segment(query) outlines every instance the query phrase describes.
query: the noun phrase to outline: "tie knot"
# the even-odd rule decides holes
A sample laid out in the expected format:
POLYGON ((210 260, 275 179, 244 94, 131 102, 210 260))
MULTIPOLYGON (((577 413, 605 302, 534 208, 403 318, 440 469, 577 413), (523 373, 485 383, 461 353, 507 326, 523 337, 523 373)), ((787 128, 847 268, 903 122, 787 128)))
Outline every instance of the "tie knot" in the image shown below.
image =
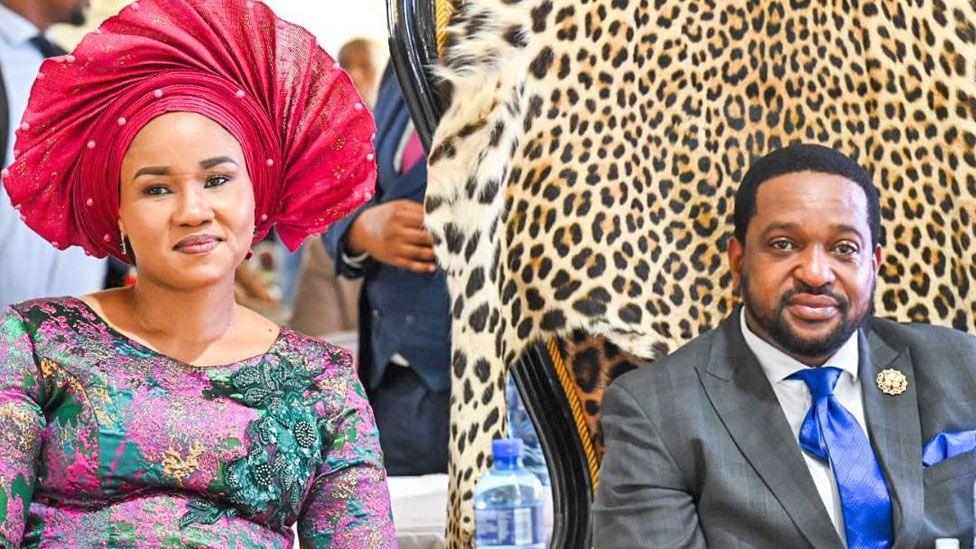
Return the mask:
POLYGON ((796 372, 786 378, 792 380, 801 380, 806 384, 811 393, 813 399, 820 399, 832 395, 835 386, 841 373, 839 368, 826 366, 828 367, 806 368, 796 372))

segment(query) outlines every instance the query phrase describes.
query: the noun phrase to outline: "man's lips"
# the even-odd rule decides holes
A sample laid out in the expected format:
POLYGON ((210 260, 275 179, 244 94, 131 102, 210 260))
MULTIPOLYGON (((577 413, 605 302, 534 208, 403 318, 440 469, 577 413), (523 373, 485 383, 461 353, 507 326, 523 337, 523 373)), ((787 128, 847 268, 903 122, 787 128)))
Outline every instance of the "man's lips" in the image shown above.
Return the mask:
POLYGON ((213 250, 222 240, 212 235, 193 235, 180 240, 173 248, 174 251, 193 255, 206 253, 213 250))
POLYGON ((805 321, 812 322, 818 322, 828 320, 839 314, 839 306, 837 301, 832 297, 825 295, 800 294, 793 297, 788 301, 787 307, 793 316, 805 321))

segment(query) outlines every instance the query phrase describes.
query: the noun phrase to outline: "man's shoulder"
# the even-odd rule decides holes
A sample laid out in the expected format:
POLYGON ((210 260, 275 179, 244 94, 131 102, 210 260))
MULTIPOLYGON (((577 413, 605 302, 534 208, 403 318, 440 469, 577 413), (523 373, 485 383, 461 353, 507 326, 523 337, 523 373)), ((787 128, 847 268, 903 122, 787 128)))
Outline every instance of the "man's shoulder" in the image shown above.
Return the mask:
POLYGON ((697 391, 699 386, 696 366, 705 366, 708 362, 715 339, 722 328, 718 327, 704 332, 667 355, 643 367, 638 368, 620 376, 613 382, 629 393, 642 393, 662 391, 672 393, 679 393, 689 391, 697 391))
POLYGON ((963 331, 947 327, 921 323, 902 323, 876 317, 871 317, 868 322, 868 328, 894 348, 905 347, 915 352, 923 352, 957 350, 971 353, 976 361, 976 336, 963 331))
POLYGON ((950 384, 953 390, 967 392, 976 387, 976 336, 951 328, 915 323, 901 323, 880 319, 871 319, 868 325, 871 331, 896 352, 909 355, 918 381, 924 386, 931 382, 938 386, 940 392, 947 390, 946 383, 950 384))

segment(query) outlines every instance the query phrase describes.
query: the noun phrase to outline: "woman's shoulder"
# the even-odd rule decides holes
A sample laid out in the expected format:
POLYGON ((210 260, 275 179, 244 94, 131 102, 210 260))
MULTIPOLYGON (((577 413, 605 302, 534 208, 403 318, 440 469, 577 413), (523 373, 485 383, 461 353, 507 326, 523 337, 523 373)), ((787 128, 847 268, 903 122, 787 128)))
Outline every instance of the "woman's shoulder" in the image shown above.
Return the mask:
POLYGON ((337 377, 344 377, 349 375, 353 372, 354 366, 353 353, 348 349, 328 342, 322 339, 304 335, 282 326, 279 338, 280 346, 285 354, 301 359, 308 368, 321 374, 337 377))
POLYGON ((333 414, 342 410, 345 405, 349 392, 358 390, 358 378, 353 359, 353 353, 347 349, 316 338, 301 334, 287 328, 281 328, 276 353, 286 366, 281 374, 292 379, 291 385, 307 387, 314 385, 327 414, 333 414))
POLYGON ((52 351, 45 346, 50 342, 76 342, 80 338, 90 337, 97 327, 93 312, 83 303, 74 297, 49 297, 29 300, 7 306, 0 314, 0 334, 5 343, 18 339, 29 343, 37 359, 52 351))
POLYGON ((4 312, 4 317, 15 315, 19 317, 26 323, 33 325, 38 325, 52 319, 60 319, 66 317, 83 317, 90 320, 91 311, 79 298, 68 296, 48 297, 33 299, 9 305, 4 312))

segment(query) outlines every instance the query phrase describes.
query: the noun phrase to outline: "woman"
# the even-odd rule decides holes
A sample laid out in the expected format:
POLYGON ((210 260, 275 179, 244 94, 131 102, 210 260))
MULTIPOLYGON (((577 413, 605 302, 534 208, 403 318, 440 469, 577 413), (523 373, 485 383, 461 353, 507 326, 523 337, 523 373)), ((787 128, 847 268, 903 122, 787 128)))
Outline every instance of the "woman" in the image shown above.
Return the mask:
POLYGON ((74 244, 99 257, 109 253, 139 266, 135 287, 85 296, 34 300, 7 308, 0 323, 0 545, 113 546, 290 546, 295 522, 302 546, 382 547, 396 544, 375 423, 346 351, 283 329, 234 303, 234 273, 255 243, 273 226, 292 249, 367 199, 376 179, 370 142, 374 123, 348 79, 305 31, 275 18, 263 4, 242 0, 145 0, 135 3, 86 38, 73 53, 43 64, 17 139, 17 157, 3 181, 26 223, 60 249, 74 244))

